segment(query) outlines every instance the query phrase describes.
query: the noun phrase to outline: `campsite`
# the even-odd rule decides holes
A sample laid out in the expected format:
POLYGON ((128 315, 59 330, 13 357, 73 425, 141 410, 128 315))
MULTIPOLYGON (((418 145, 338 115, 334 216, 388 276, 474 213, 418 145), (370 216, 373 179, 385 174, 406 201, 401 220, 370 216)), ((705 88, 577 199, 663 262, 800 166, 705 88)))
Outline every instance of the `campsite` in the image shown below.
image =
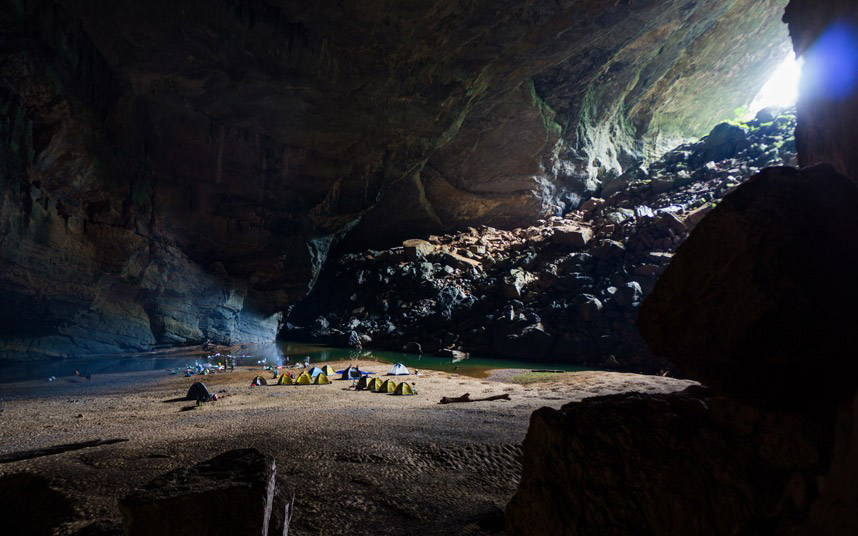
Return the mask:
MULTIPOLYGON (((271 372, 248 366, 195 378, 149 372, 98 375, 93 381, 61 377, 57 382, 29 381, 3 384, 4 398, 0 418, 12 422, 33 422, 33 427, 2 427, 5 451, 20 451, 88 440, 121 438, 127 441, 0 465, 0 474, 29 471, 49 477, 61 490, 79 498, 82 519, 101 519, 108 525, 120 522, 115 499, 165 471, 198 463, 228 449, 255 447, 275 455, 278 471, 296 488, 295 511, 290 534, 414 534, 418 525, 422 534, 485 534, 502 522, 502 509, 515 490, 521 466, 519 456, 530 413, 543 406, 558 407, 572 400, 633 390, 654 393, 682 390, 690 382, 652 376, 592 371, 537 376, 537 382, 522 370, 496 370, 484 379, 421 368, 420 375, 387 375, 392 365, 368 360, 323 363, 335 369, 327 384, 278 384, 271 372), (352 388, 358 379, 340 379, 350 365, 369 373, 360 377, 379 380, 379 392, 352 388), (219 400, 198 405, 185 397, 197 379, 219 400), (477 401, 473 403, 439 404, 443 397, 458 397, 468 392, 475 400, 508 393, 510 400, 477 401), (417 395, 399 396, 381 389, 385 381, 416 386, 417 395), (250 387, 258 375, 268 384, 250 387)), ((69 522, 63 534, 76 534, 84 522, 69 522)), ((313 368, 280 369, 300 377, 313 368)))

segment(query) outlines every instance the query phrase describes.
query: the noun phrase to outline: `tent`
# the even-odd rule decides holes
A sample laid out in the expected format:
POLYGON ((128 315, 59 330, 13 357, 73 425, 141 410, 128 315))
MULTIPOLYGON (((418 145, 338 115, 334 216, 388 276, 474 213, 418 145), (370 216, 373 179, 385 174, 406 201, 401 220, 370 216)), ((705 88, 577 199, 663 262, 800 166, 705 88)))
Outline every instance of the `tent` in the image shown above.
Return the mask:
POLYGON ((317 375, 314 382, 317 385, 321 385, 330 384, 331 382, 327 375, 324 373, 317 375))
POLYGON ((396 390, 397 386, 396 382, 390 379, 386 379, 382 384, 378 392, 392 393, 396 390))
POLYGON ((250 387, 257 386, 262 386, 267 385, 267 380, 261 376, 257 375, 251 383, 250 387))
POLYGON ((329 365, 324 365, 324 366, 320 368, 322 369, 323 373, 328 376, 332 376, 336 373, 333 368, 329 365))
POLYGON ((362 376, 358 381, 355 388, 357 390, 364 390, 369 389, 369 382, 372 380, 367 376, 362 376))
POLYGON ((395 388, 394 395, 415 395, 414 391, 411 385, 404 381, 395 388))
POLYGON ((307 370, 309 375, 313 378, 314 378, 320 374, 324 373, 323 369, 317 366, 315 366, 307 370))
POLYGON ((307 371, 303 371, 294 382, 297 385, 310 385, 313 381, 310 375, 307 371))
POLYGON ((195 400, 208 401, 211 395, 204 383, 196 381, 191 386, 187 392, 186 399, 191 400, 195 400))
POLYGON ((388 371, 387 375, 409 375, 410 373, 408 369, 401 363, 397 363, 388 371))
POLYGON ((277 383, 277 385, 291 385, 294 383, 292 378, 290 374, 287 372, 283 372, 279 377, 277 383))
POLYGON ((343 380, 351 380, 360 379, 365 376, 361 370, 356 367, 350 366, 342 371, 342 375, 340 379, 343 380))
POLYGON ((376 377, 369 380, 367 384, 367 388, 373 392, 379 392, 383 383, 381 379, 376 377))

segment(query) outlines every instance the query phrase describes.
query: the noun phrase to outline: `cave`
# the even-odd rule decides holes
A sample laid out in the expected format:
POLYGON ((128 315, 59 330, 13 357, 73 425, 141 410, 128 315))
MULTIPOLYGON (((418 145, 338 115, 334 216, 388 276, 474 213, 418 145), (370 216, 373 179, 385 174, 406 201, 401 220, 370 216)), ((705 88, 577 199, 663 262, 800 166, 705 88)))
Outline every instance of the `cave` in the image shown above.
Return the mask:
POLYGON ((858 120, 858 9, 846 0, 489 1, 160 0, 6 0, 0 2, 0 497, 0 526, 5 534, 205 534, 854 534, 858 529, 856 407, 854 243, 858 234, 858 167, 851 146, 858 120), (43 501, 51 515, 31 510, 43 501))

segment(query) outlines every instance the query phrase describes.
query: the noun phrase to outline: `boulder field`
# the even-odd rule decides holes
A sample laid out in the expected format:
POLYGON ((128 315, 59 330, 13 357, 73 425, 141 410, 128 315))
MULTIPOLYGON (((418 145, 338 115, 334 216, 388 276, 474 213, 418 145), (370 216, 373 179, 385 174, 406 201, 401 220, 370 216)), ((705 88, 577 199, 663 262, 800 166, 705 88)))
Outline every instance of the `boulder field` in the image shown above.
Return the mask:
POLYGON ((329 262, 315 290, 291 312, 283 334, 287 338, 336 345, 456 355, 494 355, 525 360, 552 361, 656 373, 671 370, 661 351, 650 352, 635 326, 639 306, 692 228, 730 192, 765 166, 792 164, 795 160, 794 129, 796 116, 790 111, 763 110, 753 121, 720 123, 703 140, 682 145, 646 166, 641 162, 608 182, 591 198, 567 214, 548 218, 530 227, 506 230, 481 225, 458 233, 406 240, 400 247, 345 255, 329 262))
POLYGON ((854 248, 839 248, 856 240, 858 225, 853 207, 858 205, 858 186, 826 164, 798 171, 792 168, 769 168, 736 189, 702 221, 679 249, 639 312, 641 332, 654 351, 667 356, 681 372, 709 387, 691 387, 679 393, 653 396, 633 394, 599 397, 533 413, 524 446, 524 465, 519 490, 507 508, 508 533, 616 534, 635 533, 643 526, 651 534, 849 534, 858 526, 854 508, 855 491, 843 484, 858 475, 854 435, 856 419, 856 368, 851 350, 858 323, 853 304, 858 287, 844 272, 855 269, 854 248), (824 229, 824 239, 802 240, 803 234, 824 229), (838 280, 836 292, 828 286, 838 280))
POLYGON ((801 170, 789 167, 767 168, 729 194, 695 227, 640 308, 638 326, 648 345, 701 385, 667 395, 622 394, 570 403, 557 410, 546 408, 534 412, 523 448, 524 466, 518 492, 506 508, 507 534, 707 534, 838 535, 858 532, 856 481, 858 477, 858 378, 855 359, 857 285, 854 276, 858 246, 858 187, 855 182, 856 88, 831 83, 858 69, 858 52, 853 41, 841 40, 858 26, 858 8, 850 2, 791 0, 785 16, 797 52, 805 59, 805 81, 798 105, 796 142, 801 170))
POLYGON ((560 1, 358 2, 258 0, 117 1, 15 0, 0 5, 0 359, 137 351, 211 341, 219 343, 273 341, 289 308, 310 292, 333 246, 352 251, 393 246, 408 238, 453 232, 480 224, 509 230, 570 211, 641 159, 650 160, 684 140, 698 138, 750 101, 788 50, 788 34, 780 20, 786 0, 560 1))

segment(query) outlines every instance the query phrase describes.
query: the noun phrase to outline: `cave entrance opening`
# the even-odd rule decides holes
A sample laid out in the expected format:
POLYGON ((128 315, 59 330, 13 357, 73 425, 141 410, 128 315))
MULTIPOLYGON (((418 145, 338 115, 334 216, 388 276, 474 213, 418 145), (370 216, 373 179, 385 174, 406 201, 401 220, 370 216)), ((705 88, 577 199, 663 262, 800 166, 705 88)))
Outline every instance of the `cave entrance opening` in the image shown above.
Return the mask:
POLYGON ((797 59, 791 52, 778 67, 756 96, 749 107, 745 119, 753 119, 760 110, 771 107, 780 108, 793 107, 796 103, 798 96, 803 63, 803 59, 797 59))

